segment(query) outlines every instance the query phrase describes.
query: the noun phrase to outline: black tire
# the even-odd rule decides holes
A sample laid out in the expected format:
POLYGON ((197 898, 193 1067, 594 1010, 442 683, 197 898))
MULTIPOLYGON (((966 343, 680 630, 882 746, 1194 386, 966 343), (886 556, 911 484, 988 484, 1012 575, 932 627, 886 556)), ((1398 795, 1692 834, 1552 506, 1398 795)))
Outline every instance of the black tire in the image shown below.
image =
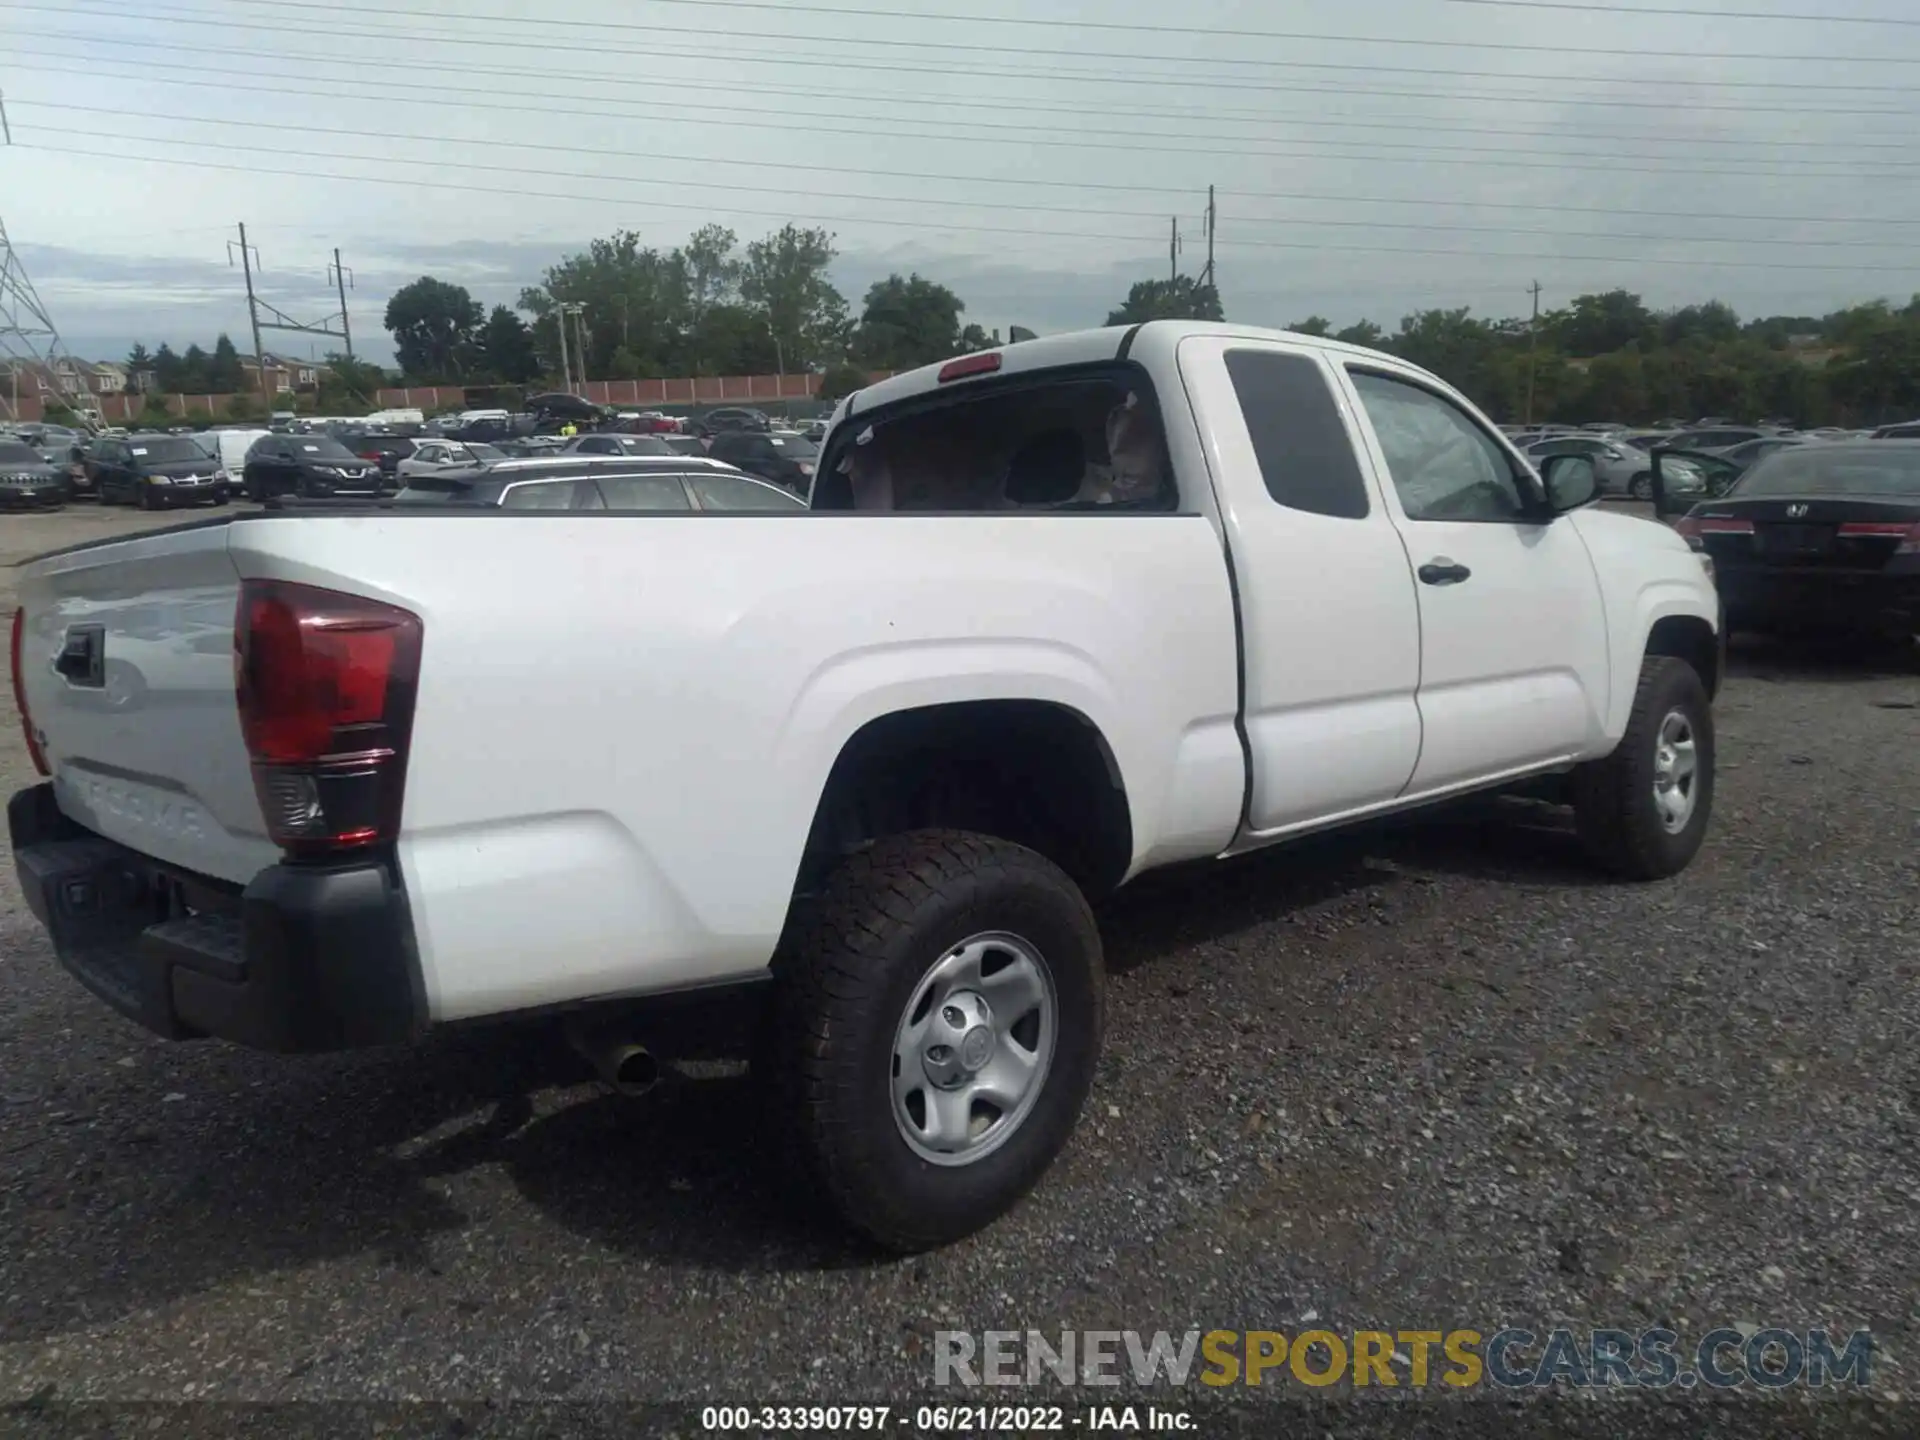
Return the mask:
POLYGON ((139 509, 146 511, 152 511, 159 508, 159 502, 155 491, 149 486, 139 486, 137 490, 137 504, 139 509))
POLYGON ((1712 708, 1700 675, 1682 659, 1650 655, 1644 660, 1625 734, 1611 755, 1576 768, 1573 777, 1573 801, 1579 834, 1589 854, 1603 868, 1623 878, 1647 881, 1670 877, 1685 869, 1701 847, 1710 818, 1714 789, 1715 741, 1712 708), (1677 711, 1692 730, 1696 761, 1692 809, 1681 829, 1668 830, 1655 799, 1655 765, 1663 723, 1677 711))
POLYGON ((1006 1212, 1035 1184, 1067 1143, 1092 1082, 1102 1035, 1104 972, 1099 932, 1082 893, 1061 870, 1041 855, 1006 840, 955 830, 923 830, 885 838, 844 860, 795 922, 775 966, 775 991, 756 1065, 776 1139, 812 1180, 820 1197, 840 1221, 891 1251, 914 1252, 956 1241, 984 1227, 1006 1212), (896 1029, 932 965, 958 943, 990 931, 1009 932, 1028 941, 1052 978, 1058 1013, 1053 1055, 1031 1110, 1000 1146, 967 1165, 937 1165, 912 1150, 895 1119, 891 1079, 896 1029))
POLYGON ((1628 494, 1631 499, 1642 501, 1649 501, 1653 499, 1651 476, 1651 472, 1643 472, 1631 477, 1628 486, 1628 494))

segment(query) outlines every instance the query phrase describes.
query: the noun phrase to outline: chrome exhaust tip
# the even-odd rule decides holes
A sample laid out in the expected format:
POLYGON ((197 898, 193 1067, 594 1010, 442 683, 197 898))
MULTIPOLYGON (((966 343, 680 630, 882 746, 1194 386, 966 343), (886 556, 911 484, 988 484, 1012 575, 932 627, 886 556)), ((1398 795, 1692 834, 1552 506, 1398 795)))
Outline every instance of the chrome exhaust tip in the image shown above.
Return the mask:
POLYGON ((567 1029, 567 1037, 571 1046, 592 1068, 601 1081, 615 1092, 628 1098, 638 1098, 652 1089, 659 1079, 658 1061, 645 1046, 625 1040, 611 1037, 570 1025, 567 1029))

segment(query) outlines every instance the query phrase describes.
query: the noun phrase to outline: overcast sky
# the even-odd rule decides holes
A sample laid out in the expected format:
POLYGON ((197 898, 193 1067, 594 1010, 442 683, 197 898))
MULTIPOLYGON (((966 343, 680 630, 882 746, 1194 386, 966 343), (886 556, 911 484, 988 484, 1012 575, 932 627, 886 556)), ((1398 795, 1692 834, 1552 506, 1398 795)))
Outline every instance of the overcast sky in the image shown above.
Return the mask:
MULTIPOLYGON (((259 253, 261 295, 299 320, 324 316, 333 246, 354 274, 348 303, 357 350, 390 360, 380 316, 393 289, 427 272, 508 303, 552 261, 622 227, 665 249, 708 220, 753 239, 789 219, 834 230, 841 253, 834 277, 851 304, 889 270, 917 270, 954 288, 974 322, 1051 332, 1100 323, 1134 280, 1168 273, 1170 220, 1179 218, 1182 271, 1202 269, 1207 184, 1218 187, 1217 282, 1230 318, 1277 326, 1315 313, 1390 327, 1413 308, 1463 305, 1489 316, 1525 314, 1536 277, 1548 308, 1580 292, 1627 286, 1660 307, 1719 297, 1743 313, 1811 313, 1920 291, 1920 18, 1911 0, 1841 0, 1823 20, 1751 18, 1824 9, 1813 0, 1634 0, 1641 7, 1492 0, 956 0, 412 0, 0 0, 0 82, 14 143, 0 152, 0 215, 71 351, 119 359, 133 341, 208 344, 223 329, 249 350, 242 281, 226 247, 242 219, 259 253)), ((303 354, 334 342, 269 334, 266 348, 303 354)))

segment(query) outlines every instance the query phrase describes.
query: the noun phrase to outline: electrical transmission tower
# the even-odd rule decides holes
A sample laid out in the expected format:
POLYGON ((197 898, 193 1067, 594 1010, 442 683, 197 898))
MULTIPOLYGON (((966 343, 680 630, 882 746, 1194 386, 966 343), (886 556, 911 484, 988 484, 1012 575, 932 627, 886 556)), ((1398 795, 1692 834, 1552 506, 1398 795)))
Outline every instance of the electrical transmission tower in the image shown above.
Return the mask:
POLYGON ((67 351, 0 220, 0 359, 8 363, 8 383, 0 389, 0 408, 18 422, 18 385, 22 370, 46 378, 56 396, 89 430, 97 424, 98 403, 73 357, 67 351))

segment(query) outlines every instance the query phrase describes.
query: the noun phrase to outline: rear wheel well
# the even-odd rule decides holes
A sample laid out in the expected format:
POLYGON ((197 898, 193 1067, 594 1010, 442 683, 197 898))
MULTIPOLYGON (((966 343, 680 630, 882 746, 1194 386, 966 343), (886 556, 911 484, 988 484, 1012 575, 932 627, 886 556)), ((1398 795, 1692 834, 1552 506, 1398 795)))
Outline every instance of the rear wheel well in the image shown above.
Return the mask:
POLYGON ((1689 664, 1699 676, 1710 699, 1716 696, 1721 681, 1720 666, 1721 651, 1719 639, 1712 625, 1702 618, 1691 616, 1667 616, 1656 622, 1649 635, 1645 651, 1648 656, 1656 655, 1677 658, 1689 664))
POLYGON ((1010 840, 1048 857, 1090 895, 1116 887, 1130 865, 1132 850, 1130 812, 1117 766, 1103 736, 1089 719, 1068 707, 1042 701, 996 700, 957 703, 898 712, 869 722, 844 745, 828 779, 810 832, 797 890, 810 893, 840 858, 883 836, 928 828, 960 829, 1010 840))

